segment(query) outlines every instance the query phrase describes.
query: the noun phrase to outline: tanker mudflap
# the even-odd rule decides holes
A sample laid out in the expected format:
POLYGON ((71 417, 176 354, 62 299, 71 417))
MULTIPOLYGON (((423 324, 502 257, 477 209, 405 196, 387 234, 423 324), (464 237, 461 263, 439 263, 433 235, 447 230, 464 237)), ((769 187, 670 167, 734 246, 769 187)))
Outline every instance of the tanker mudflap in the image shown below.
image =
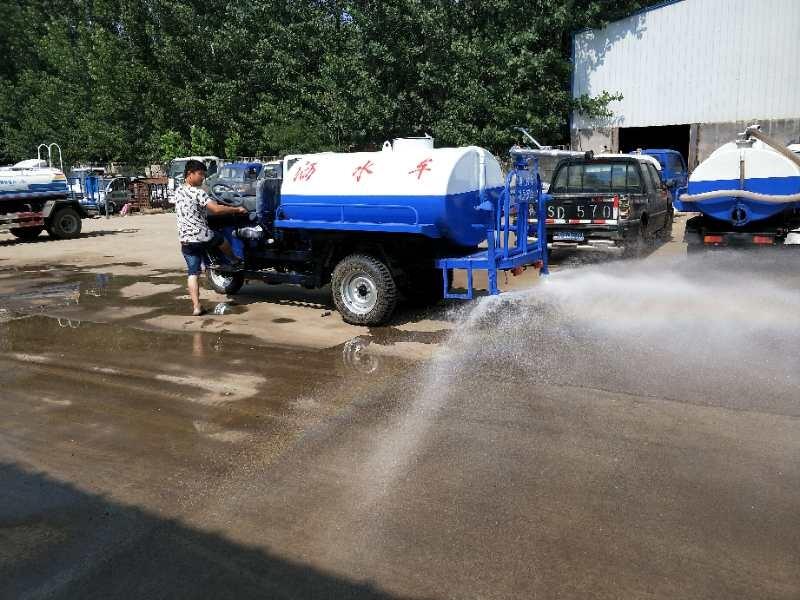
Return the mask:
POLYGON ((43 218, 48 218, 52 212, 55 206, 56 202, 51 200, 46 202, 45 203, 42 212, 43 218))

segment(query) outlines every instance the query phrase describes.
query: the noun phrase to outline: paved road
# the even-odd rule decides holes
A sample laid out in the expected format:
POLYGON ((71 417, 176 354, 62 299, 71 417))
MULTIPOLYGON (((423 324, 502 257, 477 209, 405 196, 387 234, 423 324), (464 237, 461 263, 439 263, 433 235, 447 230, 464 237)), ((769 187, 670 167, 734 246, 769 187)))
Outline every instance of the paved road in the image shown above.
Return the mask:
POLYGON ((128 262, 104 245, 106 267, 90 269, 67 251, 34 243, 23 267, 5 246, 0 294, 0 598, 798 598, 800 593, 800 418, 797 310, 800 306, 800 282, 791 254, 723 255, 686 263, 677 244, 668 244, 647 260, 631 263, 560 258, 561 270, 546 285, 461 309, 442 308, 384 329, 367 330, 336 324, 309 345, 266 344, 266 325, 251 334, 241 320, 271 318, 269 330, 313 331, 325 308, 294 306, 288 315, 254 301, 205 325, 180 317, 180 279, 170 258, 138 266, 151 250, 137 247, 138 233, 125 234, 128 262))

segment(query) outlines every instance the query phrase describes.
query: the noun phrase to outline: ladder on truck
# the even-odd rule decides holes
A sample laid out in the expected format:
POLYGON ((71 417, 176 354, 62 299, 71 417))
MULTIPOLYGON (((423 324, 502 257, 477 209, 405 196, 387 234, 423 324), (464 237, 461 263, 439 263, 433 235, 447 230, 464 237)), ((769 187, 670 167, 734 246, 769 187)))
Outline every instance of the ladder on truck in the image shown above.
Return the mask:
POLYGON ((481 191, 481 202, 478 208, 492 212, 490 224, 487 228, 487 248, 471 255, 438 259, 435 266, 442 271, 444 298, 473 300, 474 294, 474 270, 487 271, 489 295, 496 295, 500 293, 498 286, 498 272, 517 269, 529 265, 540 268, 540 275, 549 274, 548 266, 545 205, 547 197, 542 193, 541 180, 538 171, 538 159, 517 156, 512 170, 506 175, 504 187, 499 196, 492 200, 485 189, 481 191), (466 271, 467 282, 465 293, 457 292, 451 289, 449 274, 456 269, 466 271), (529 207, 535 207, 537 218, 535 238, 529 239, 529 207))

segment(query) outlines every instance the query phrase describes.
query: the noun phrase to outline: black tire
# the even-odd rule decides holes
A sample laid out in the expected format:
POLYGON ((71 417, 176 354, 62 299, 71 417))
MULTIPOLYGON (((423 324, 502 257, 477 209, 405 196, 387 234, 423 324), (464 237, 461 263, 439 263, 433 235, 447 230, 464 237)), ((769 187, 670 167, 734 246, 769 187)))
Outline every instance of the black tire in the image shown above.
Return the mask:
POLYGON ((337 264, 332 274, 331 287, 334 304, 345 322, 357 325, 378 325, 383 323, 392 315, 397 303, 397 285, 389 269, 384 263, 372 256, 360 254, 354 254, 346 257, 337 264))
POLYGON ((647 242, 643 227, 641 224, 633 230, 629 231, 625 238, 622 254, 623 258, 637 258, 643 255, 647 246, 647 242))
POLYGON ((674 211, 671 207, 667 214, 665 224, 663 228, 659 233, 659 236, 662 241, 667 242, 671 241, 672 237, 674 217, 674 211))
POLYGON ((207 280, 210 287, 218 293, 228 295, 236 294, 240 290, 244 283, 244 276, 240 273, 222 273, 210 267, 207 271, 207 280))
POLYGON ((50 236, 56 239, 69 239, 77 237, 81 233, 82 224, 81 217, 75 209, 69 207, 65 207, 57 210, 50 216, 47 222, 47 230, 50 236))
POLYGON ((38 237, 45 227, 25 227, 23 228, 14 228, 10 229, 10 233, 14 236, 21 240, 32 240, 38 237))

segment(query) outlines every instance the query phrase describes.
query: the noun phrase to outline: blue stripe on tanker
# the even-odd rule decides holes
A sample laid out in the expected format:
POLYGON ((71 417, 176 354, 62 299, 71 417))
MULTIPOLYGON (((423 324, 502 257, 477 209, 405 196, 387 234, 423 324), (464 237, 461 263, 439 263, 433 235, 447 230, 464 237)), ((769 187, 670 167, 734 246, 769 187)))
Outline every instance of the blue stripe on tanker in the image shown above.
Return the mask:
MULTIPOLYGON (((276 222, 276 227, 300 229, 333 229, 393 233, 411 233, 433 238, 446 238, 457 244, 465 246, 476 246, 486 239, 486 229, 492 218, 492 213, 478 208, 480 193, 476 190, 462 193, 443 195, 391 195, 369 196, 347 195, 308 195, 290 194, 282 195, 276 222)), ((494 188, 486 191, 493 197, 498 197, 503 188, 494 188)))
MULTIPOLYGON (((764 202, 744 198, 725 197, 694 202, 677 200, 673 203, 678 211, 700 211, 712 217, 724 220, 730 220, 732 210, 737 204, 747 206, 749 221, 753 221, 765 219, 780 213, 789 206, 795 205, 800 206, 797 202, 778 203, 764 202)), ((778 177, 776 178, 752 178, 744 180, 744 190, 767 195, 788 195, 800 193, 800 177, 778 177)), ((689 181, 688 194, 692 195, 721 190, 737 190, 741 187, 738 179, 727 180, 689 181)))

